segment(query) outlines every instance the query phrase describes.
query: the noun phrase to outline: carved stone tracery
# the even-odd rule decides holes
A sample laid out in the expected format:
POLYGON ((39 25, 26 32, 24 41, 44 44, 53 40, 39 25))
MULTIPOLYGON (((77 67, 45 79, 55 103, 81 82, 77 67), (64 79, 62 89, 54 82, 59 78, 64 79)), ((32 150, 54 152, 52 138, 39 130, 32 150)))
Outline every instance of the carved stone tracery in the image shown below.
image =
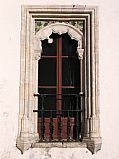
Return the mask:
MULTIPOLYGON (((35 23, 35 31, 36 33, 43 28, 50 24, 56 23, 56 21, 46 21, 36 20, 35 23)), ((81 20, 77 20, 79 21, 73 20, 74 21, 70 20, 69 21, 65 21, 65 24, 66 23, 72 25, 77 28, 83 32, 84 28, 83 25, 83 21, 81 20)), ((58 22, 62 23, 63 22, 64 24, 64 21, 59 20, 61 21, 58 22)))
POLYGON ((50 36, 52 33, 56 33, 60 35, 65 33, 69 33, 68 34, 71 38, 72 39, 76 40, 77 41, 78 41, 77 53, 80 60, 81 58, 82 60, 83 56, 84 49, 82 49, 82 43, 83 33, 79 30, 81 29, 78 29, 70 24, 64 23, 63 22, 61 23, 55 22, 57 23, 50 24, 43 28, 38 31, 35 36, 34 46, 35 56, 36 59, 40 59, 42 51, 42 45, 41 41, 47 39, 48 39, 48 42, 51 43, 53 42, 53 39, 50 38, 50 36))

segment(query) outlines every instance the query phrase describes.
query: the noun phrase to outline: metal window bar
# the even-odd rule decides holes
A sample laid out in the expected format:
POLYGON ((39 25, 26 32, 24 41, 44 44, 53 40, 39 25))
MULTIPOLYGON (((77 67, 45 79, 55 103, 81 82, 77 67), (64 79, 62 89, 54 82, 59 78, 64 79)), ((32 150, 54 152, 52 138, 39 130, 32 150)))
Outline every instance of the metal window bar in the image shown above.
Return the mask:
POLYGON ((71 140, 70 139, 70 128, 71 130, 70 121, 70 112, 68 110, 68 114, 67 125, 67 141, 71 140))
MULTIPOLYGON (((67 114, 67 123, 66 127, 67 131, 65 135, 66 137, 65 141, 69 142, 72 141, 79 141, 80 139, 80 134, 78 134, 83 132, 84 131, 79 132, 79 116, 81 116, 81 112, 82 114, 84 110, 82 109, 83 108, 79 109, 79 97, 85 96, 83 95, 85 94, 81 92, 80 94, 61 94, 61 97, 63 97, 59 100, 63 100, 63 99, 68 96, 71 97, 73 96, 76 97, 76 109, 72 109, 71 110, 71 106, 69 102, 69 107, 70 109, 66 110, 63 110, 63 109, 59 111, 55 110, 45 110, 44 107, 44 98, 46 98, 48 96, 56 96, 56 98, 57 98, 56 94, 35 94, 35 96, 40 96, 42 100, 41 104, 42 104, 41 108, 43 109, 39 110, 33 110, 33 112, 37 112, 41 114, 41 118, 40 131, 41 132, 40 137, 40 141, 38 142, 46 142, 44 141, 52 142, 56 141, 61 142, 59 141, 64 141, 64 138, 62 138, 62 127, 63 123, 62 119, 65 115, 63 114, 67 114), (45 113, 48 113, 48 111, 50 115, 49 118, 49 140, 45 140, 45 113), (54 140, 53 135, 54 131, 54 127, 53 114, 56 114, 58 122, 58 136, 57 140, 54 140), (75 136, 73 133, 73 139, 71 139, 72 137, 71 130, 72 132, 71 124, 72 120, 71 120, 73 116, 72 114, 74 114, 75 118, 75 136)), ((81 124, 81 128, 83 127, 81 124)), ((60 99, 55 99, 58 100, 60 99)), ((83 120, 82 118, 81 120, 83 120)))
POLYGON ((50 111, 50 126, 49 124, 50 130, 50 141, 54 140, 53 139, 53 130, 54 130, 53 126, 53 122, 52 111, 50 111))
POLYGON ((44 96, 42 96, 42 105, 41 118, 41 140, 44 140, 44 134, 45 130, 44 119, 44 96))

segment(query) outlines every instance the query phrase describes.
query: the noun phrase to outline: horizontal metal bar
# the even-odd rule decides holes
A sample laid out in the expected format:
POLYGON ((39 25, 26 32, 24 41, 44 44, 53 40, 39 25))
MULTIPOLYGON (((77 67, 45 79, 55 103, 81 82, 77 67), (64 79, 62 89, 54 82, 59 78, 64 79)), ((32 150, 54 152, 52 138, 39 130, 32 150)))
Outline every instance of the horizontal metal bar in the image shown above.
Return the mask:
MULTIPOLYGON (((54 88, 53 89, 58 87, 56 86, 50 86, 44 85, 46 86, 42 85, 41 86, 37 86, 35 87, 48 89, 50 88, 54 88)), ((72 88, 72 89, 76 88, 80 88, 80 86, 58 86, 61 88, 66 88, 64 89, 72 88)))
POLYGON ((55 96, 59 95, 64 96, 77 96, 75 97, 80 96, 84 96, 84 92, 80 92, 79 94, 43 94, 35 93, 34 96, 55 96))
MULTIPOLYGON (((58 56, 60 58, 77 58, 77 56, 58 56)), ((45 56, 41 56, 41 60, 43 58, 57 58, 57 56, 45 56)))
MULTIPOLYGON (((33 112, 57 112, 59 111, 57 110, 33 110, 33 112)), ((84 110, 60 110, 59 112, 82 112, 84 110)))

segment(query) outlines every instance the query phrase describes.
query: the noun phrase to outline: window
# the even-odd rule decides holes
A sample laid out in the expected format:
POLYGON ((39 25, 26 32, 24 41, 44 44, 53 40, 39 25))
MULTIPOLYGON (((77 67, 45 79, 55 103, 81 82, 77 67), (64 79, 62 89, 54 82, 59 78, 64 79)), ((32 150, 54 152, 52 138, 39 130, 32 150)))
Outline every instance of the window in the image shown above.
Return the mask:
POLYGON ((19 127, 17 141, 17 147, 23 152, 31 147, 48 147, 50 142, 54 142, 52 146, 56 146, 57 143, 59 147, 77 147, 78 145, 87 147, 93 154, 101 148, 101 140, 99 126, 99 117, 98 94, 98 47, 98 38, 97 33, 98 29, 97 12, 97 7, 81 6, 52 6, 49 8, 46 6, 22 6, 22 17, 21 40, 21 67, 20 90, 20 100, 19 123, 19 127), (47 142, 47 144, 42 144, 47 142), (65 144, 61 144, 65 142, 65 144))
POLYGON ((38 93, 39 91, 38 97, 39 95, 38 102, 38 130, 40 137, 40 141, 70 141, 79 140, 79 135, 81 134, 80 125, 82 124, 78 124, 81 122, 80 118, 80 114, 81 112, 79 100, 80 90, 80 61, 79 61, 77 53, 76 54, 77 48, 77 41, 71 39, 68 34, 64 34, 60 35, 56 34, 53 34, 49 37, 53 39, 53 42, 49 44, 47 39, 42 41, 42 46, 43 50, 41 58, 38 63, 39 64, 38 69, 38 76, 39 74, 38 83, 38 93))

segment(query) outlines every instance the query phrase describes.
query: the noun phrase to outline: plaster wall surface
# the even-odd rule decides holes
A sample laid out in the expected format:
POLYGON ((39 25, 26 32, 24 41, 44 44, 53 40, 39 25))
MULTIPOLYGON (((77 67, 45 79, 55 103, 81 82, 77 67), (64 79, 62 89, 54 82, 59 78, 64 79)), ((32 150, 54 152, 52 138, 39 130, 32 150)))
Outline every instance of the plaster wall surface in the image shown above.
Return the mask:
POLYGON ((110 0, 106 1, 100 0, 59 0, 61 1, 53 0, 39 0, 18 0, 20 1, 12 0, 7 1, 5 0, 0 2, 0 159, 106 159, 119 159, 119 125, 118 127, 119 119, 119 82, 119 43, 119 30, 118 32, 119 24, 119 0, 110 0), (20 39, 21 17, 21 4, 41 5, 43 4, 48 5, 49 4, 62 5, 76 5, 74 4, 82 5, 99 5, 99 54, 100 62, 99 66, 100 72, 99 71, 100 79, 100 109, 101 127, 102 145, 102 149, 96 154, 92 155, 87 149, 83 148, 71 148, 73 149, 65 148, 67 149, 62 148, 58 149, 59 148, 39 149, 40 148, 33 149, 29 149, 22 156, 20 152, 16 147, 16 140, 18 128, 19 97, 19 86, 20 64, 20 39))

